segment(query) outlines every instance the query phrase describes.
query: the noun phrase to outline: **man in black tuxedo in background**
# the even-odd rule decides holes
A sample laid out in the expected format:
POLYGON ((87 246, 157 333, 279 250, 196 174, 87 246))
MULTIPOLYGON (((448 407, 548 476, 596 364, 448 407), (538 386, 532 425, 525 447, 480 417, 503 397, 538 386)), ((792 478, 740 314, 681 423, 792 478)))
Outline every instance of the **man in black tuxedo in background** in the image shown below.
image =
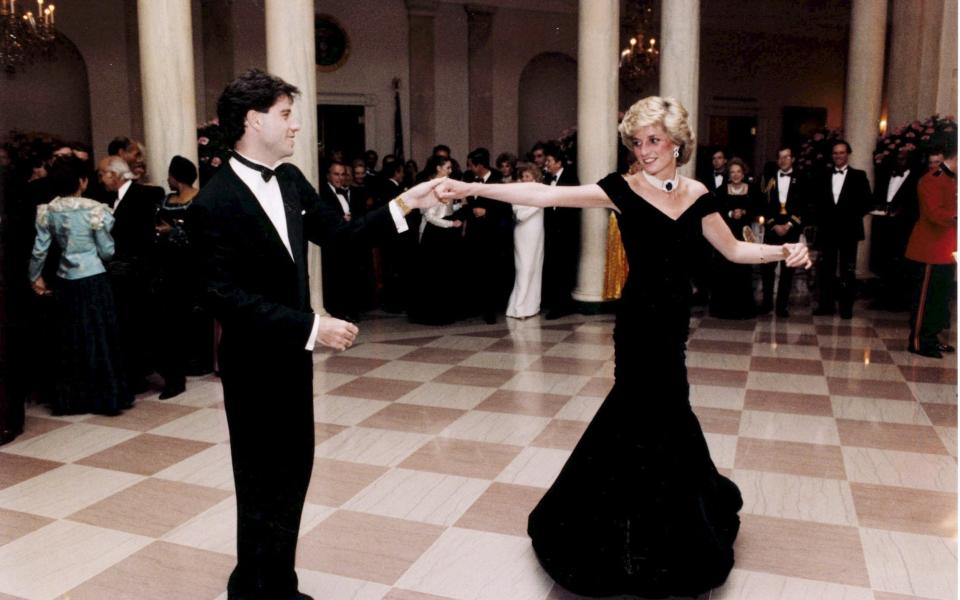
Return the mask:
MULTIPOLYGON (((581 208, 567 208, 549 207, 544 209, 544 221, 545 237, 542 291, 542 303, 548 310, 545 319, 552 320, 574 313, 572 293, 576 285, 579 266, 581 228, 581 208)), ((565 164, 565 156, 557 144, 549 143, 543 146, 544 160, 544 168, 547 175, 546 184, 553 186, 575 186, 579 184, 575 166, 565 164)))
MULTIPOLYGON (((802 182, 793 169, 794 160, 792 148, 783 145, 777 152, 777 169, 766 189, 765 204, 763 211, 765 222, 764 244, 777 245, 798 242, 802 231, 803 219, 807 200, 802 182)), ((776 294, 776 316, 783 318, 788 317, 789 296, 792 288, 793 270, 780 261, 762 265, 762 278, 763 298, 760 310, 761 314, 769 313, 774 306, 773 287, 777 265, 780 264, 780 276, 776 294)))
MULTIPOLYGON (((465 222, 464 239, 468 255, 467 262, 469 270, 465 275, 470 284, 470 292, 466 299, 476 304, 470 308, 480 313, 486 323, 495 323, 497 313, 504 312, 513 282, 513 215, 511 205, 479 196, 468 199, 467 205, 452 217, 465 222)), ((502 182, 502 175, 490 168, 490 152, 485 148, 478 148, 469 153, 467 160, 467 169, 476 181, 485 184, 497 184, 502 182)))
POLYGON ((702 182, 706 185, 707 189, 713 193, 717 193, 717 190, 727 183, 727 165, 728 159, 726 150, 722 148, 716 148, 711 156, 711 169, 700 178, 702 182))
POLYGON ((300 518, 311 473, 314 453, 313 378, 312 351, 316 343, 342 351, 351 345, 359 331, 353 324, 331 317, 320 317, 310 308, 307 269, 307 241, 321 243, 333 258, 351 246, 388 238, 407 228, 404 213, 436 203, 432 190, 442 179, 418 186, 364 217, 348 220, 324 202, 296 166, 280 162, 292 154, 299 123, 293 112, 293 100, 300 90, 276 77, 254 68, 230 83, 219 98, 217 112, 226 143, 236 149, 234 155, 203 188, 188 210, 191 241, 203 274, 205 303, 221 324, 220 371, 229 430, 237 501, 238 527, 237 563, 228 583, 228 600, 305 600, 311 597, 299 592, 294 566, 300 518))
POLYGON ((115 301, 122 348, 124 353, 128 384, 135 394, 147 390, 146 376, 152 372, 150 353, 150 307, 151 303, 150 284, 155 274, 155 217, 164 197, 163 188, 135 183, 129 164, 117 155, 101 159, 98 165, 98 177, 105 191, 113 196, 112 205, 115 221, 111 234, 115 242, 115 255, 107 266, 115 301))
POLYGON ((820 251, 820 259, 817 269, 819 300, 815 315, 833 315, 838 304, 841 318, 847 319, 852 318, 852 310, 855 297, 857 249, 859 241, 865 240, 863 218, 870 209, 872 198, 868 178, 864 171, 850 167, 848 163, 852 149, 847 141, 839 140, 832 147, 833 169, 820 181, 814 202, 815 220, 817 228, 816 243, 820 251))
MULTIPOLYGON (((409 230, 392 239, 379 244, 379 252, 382 282, 381 300, 382 308, 389 312, 402 312, 407 309, 409 291, 407 287, 410 280, 410 269, 414 263, 417 246, 417 238, 415 234, 419 229, 420 213, 416 210, 407 217, 409 230)), ((384 162, 375 192, 375 208, 382 206, 405 191, 403 183, 404 175, 403 163, 393 160, 384 162)))
MULTIPOLYGON (((359 248, 353 248, 332 256, 321 256, 324 307, 332 316, 355 323, 359 320, 360 307, 356 297, 359 290, 359 277, 360 261, 357 255, 363 251, 359 248)), ((326 166, 326 181, 318 190, 320 201, 333 213, 338 215, 343 222, 350 222, 354 216, 352 190, 349 186, 345 186, 347 166, 339 161, 332 161, 326 166)))
POLYGON ((907 243, 919 215, 918 194, 918 182, 923 173, 921 167, 909 165, 909 153, 901 152, 896 156, 894 167, 878 174, 874 198, 874 207, 871 228, 870 270, 878 276, 880 285, 877 301, 879 307, 894 310, 909 310, 912 285, 905 255, 907 243))

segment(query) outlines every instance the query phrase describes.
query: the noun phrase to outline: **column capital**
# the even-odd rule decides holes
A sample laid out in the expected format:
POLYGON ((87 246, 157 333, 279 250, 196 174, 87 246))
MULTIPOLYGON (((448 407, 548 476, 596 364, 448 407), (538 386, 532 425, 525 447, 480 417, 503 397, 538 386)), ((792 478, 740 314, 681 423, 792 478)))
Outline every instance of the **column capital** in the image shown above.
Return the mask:
POLYGON ((439 6, 439 0, 405 0, 405 2, 409 16, 435 17, 439 6))

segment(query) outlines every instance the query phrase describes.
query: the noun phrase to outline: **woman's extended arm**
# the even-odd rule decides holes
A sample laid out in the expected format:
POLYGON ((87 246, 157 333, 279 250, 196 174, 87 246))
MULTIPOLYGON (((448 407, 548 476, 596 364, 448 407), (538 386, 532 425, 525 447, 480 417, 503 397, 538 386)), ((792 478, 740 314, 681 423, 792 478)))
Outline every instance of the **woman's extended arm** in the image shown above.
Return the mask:
POLYGON ((703 218, 702 225, 704 237, 728 260, 735 263, 748 264, 770 263, 786 259, 786 266, 810 268, 811 264, 806 246, 800 243, 794 244, 775 245, 761 244, 739 241, 734 237, 720 215, 715 212, 703 218))
POLYGON ((449 179, 436 188, 437 196, 443 201, 472 196, 480 196, 511 204, 540 207, 616 208, 600 187, 596 184, 576 186, 553 186, 529 182, 502 184, 488 184, 466 183, 449 179))

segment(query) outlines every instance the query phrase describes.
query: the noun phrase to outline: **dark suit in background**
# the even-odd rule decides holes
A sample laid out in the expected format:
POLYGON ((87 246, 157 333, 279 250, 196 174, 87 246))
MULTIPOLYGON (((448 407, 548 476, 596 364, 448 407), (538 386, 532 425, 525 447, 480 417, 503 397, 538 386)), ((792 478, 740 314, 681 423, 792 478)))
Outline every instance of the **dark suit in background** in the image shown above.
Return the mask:
MULTIPOLYGON (((576 286, 579 266, 581 227, 581 208, 568 208, 546 207, 544 211, 544 258, 542 292, 542 304, 551 312, 562 314, 573 312, 573 304, 572 292, 576 286)), ((565 165, 554 185, 561 186, 578 186, 579 182, 575 165, 565 165)))
POLYGON ((222 326, 219 360, 230 439, 238 509, 237 565, 227 587, 235 597, 292 598, 297 588, 294 560, 301 513, 312 469, 314 450, 313 387, 313 354, 305 349, 315 318, 310 306, 307 261, 307 240, 324 245, 324 256, 335 259, 352 246, 397 234, 387 206, 346 223, 339 212, 318 199, 317 193, 296 167, 285 163, 276 169, 276 178, 281 191, 292 257, 258 200, 230 166, 221 169, 201 191, 189 209, 191 240, 203 269, 205 303, 222 326))
MULTIPOLYGON (((417 248, 417 233, 419 229, 419 222, 422 217, 420 211, 412 211, 407 217, 409 230, 379 245, 379 250, 382 285, 381 296, 382 307, 389 312, 402 312, 408 308, 410 274, 417 248)), ((381 178, 376 191, 375 208, 385 205, 404 192, 404 186, 391 178, 385 180, 381 178)))
POLYGON ((922 172, 918 167, 901 174, 904 179, 888 202, 888 195, 894 173, 884 173, 879 176, 874 196, 874 208, 884 214, 873 214, 871 229, 870 270, 879 277, 880 285, 878 300, 882 307, 895 310, 905 310, 909 308, 911 284, 909 267, 904 256, 908 241, 919 214, 917 192, 918 183, 922 172))
POLYGON ((855 296, 857 247, 864 238, 863 216, 869 211, 872 201, 870 186, 865 172, 848 166, 839 197, 836 201, 833 194, 833 169, 819 181, 814 207, 817 230, 816 244, 821 253, 817 275, 819 294, 819 304, 815 314, 833 314, 838 303, 841 316, 847 318, 852 316, 852 308, 855 296))
MULTIPOLYGON (((795 171, 791 171, 788 177, 781 178, 778 171, 773 176, 773 183, 763 198, 765 202, 763 211, 765 228, 763 242, 770 245, 779 245, 798 242, 802 231, 807 200, 803 181, 797 177, 795 171), (789 229, 783 236, 777 234, 773 227, 789 224, 789 229), (780 205, 780 187, 784 185, 787 189, 786 204, 780 205)), ((781 269, 776 294, 776 313, 781 316, 786 316, 788 311, 789 297, 792 287, 794 269, 786 266, 783 262, 778 261, 762 265, 762 278, 763 296, 761 312, 767 312, 774 306, 773 289, 777 266, 781 269)))
MULTIPOLYGON (((335 254, 321 256, 324 308, 335 317, 357 322, 361 308, 360 294, 363 271, 363 260, 365 251, 369 255, 369 249, 351 248, 335 254)), ((345 220, 346 215, 336 193, 326 181, 320 184, 319 195, 320 202, 333 214, 337 214, 341 221, 350 222, 345 220)), ((346 201, 351 208, 350 219, 359 218, 363 213, 354 215, 353 189, 346 188, 346 201)))

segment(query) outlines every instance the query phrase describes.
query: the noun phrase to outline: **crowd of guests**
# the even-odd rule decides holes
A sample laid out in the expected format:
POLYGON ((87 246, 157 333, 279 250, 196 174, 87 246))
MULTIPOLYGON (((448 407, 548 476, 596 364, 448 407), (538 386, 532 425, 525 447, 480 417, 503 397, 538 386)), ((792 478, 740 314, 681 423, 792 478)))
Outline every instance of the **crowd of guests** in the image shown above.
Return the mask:
MULTIPOLYGON (((148 182, 142 142, 119 136, 107 147, 107 156, 95 163, 87 145, 44 140, 17 155, 9 146, 0 155, 8 223, 4 260, 10 327, 8 389, 14 398, 40 397, 57 414, 87 413, 118 414, 149 386, 147 377, 156 372, 163 379, 162 400, 183 393, 187 376, 214 371, 216 326, 199 306, 188 232, 189 205, 197 193, 197 167, 180 155, 171 160, 166 182, 170 192, 148 182)), ((937 337, 948 327, 956 236, 956 138, 947 140, 920 165, 900 160, 893 172, 879 172, 874 194, 864 171, 849 167, 850 145, 841 139, 833 146, 831 171, 816 177, 797 173, 793 149, 785 145, 757 178, 744 161, 716 148, 701 179, 721 204, 721 214, 737 239, 777 245, 805 240, 817 250, 815 315, 853 316, 857 246, 864 238, 863 215, 875 213, 870 267, 880 277, 878 304, 893 310, 912 309, 910 351, 935 358, 954 349, 937 337)), ((440 326, 476 316, 491 324, 500 317, 556 319, 573 312, 580 237, 580 209, 515 207, 479 196, 407 215, 409 230, 382 246, 322 256, 324 306, 334 316, 357 323, 370 308, 405 314, 413 322, 440 326)), ((370 150, 353 160, 335 152, 323 159, 318 196, 345 220, 357 219, 424 180, 447 176, 491 185, 516 181, 577 186, 576 169, 557 143, 537 143, 522 161, 508 152, 493 159, 485 147, 470 151, 462 168, 446 145, 437 145, 423 166, 370 150)), ((717 253, 691 283, 713 317, 742 320, 773 312, 788 319, 794 272, 781 262, 758 266, 732 264, 717 253)))

